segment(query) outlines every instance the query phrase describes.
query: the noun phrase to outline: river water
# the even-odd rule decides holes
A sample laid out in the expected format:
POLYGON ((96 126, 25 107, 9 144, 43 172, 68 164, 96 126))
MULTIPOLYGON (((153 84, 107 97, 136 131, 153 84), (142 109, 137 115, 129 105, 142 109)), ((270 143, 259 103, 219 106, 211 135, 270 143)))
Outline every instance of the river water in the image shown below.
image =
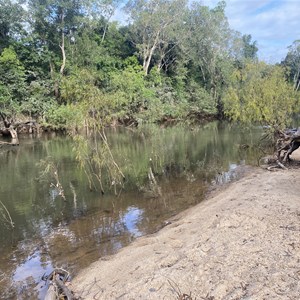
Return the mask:
POLYGON ((71 137, 52 134, 37 136, 20 136, 20 147, 0 148, 0 299, 42 299, 47 288, 41 276, 48 274, 56 267, 67 269, 73 275, 81 269, 103 256, 112 254, 138 237, 159 230, 167 219, 185 209, 202 201, 209 187, 213 184, 222 184, 234 179, 243 165, 250 164, 255 165, 260 154, 255 146, 261 135, 260 129, 249 131, 217 122, 213 122, 202 126, 187 127, 182 125, 164 128, 156 126, 146 126, 135 129, 122 128, 115 130, 107 130, 106 134, 114 157, 125 176, 124 187, 115 194, 114 186, 106 186, 104 196, 98 191, 90 189, 87 177, 76 161, 71 137), (48 159, 52 161, 56 167, 57 174, 64 191, 66 202, 59 194, 54 177, 41 177, 42 172, 41 161, 48 159), (149 182, 148 172, 150 167, 153 171, 160 193, 154 193, 149 182), (7 210, 14 224, 12 229, 7 210))

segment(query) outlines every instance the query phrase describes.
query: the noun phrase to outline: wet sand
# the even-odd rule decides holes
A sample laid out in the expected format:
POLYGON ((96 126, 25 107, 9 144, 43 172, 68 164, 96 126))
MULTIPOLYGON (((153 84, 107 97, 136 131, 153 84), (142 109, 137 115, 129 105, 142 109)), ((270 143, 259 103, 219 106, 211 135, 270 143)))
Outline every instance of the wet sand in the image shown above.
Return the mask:
POLYGON ((271 172, 257 168, 241 179, 212 194, 203 202, 178 215, 171 223, 155 234, 140 238, 114 255, 101 259, 79 273, 72 281, 70 288, 82 299, 187 299, 183 295, 191 295, 191 299, 205 299, 209 300, 226 299, 300 299, 300 169, 279 170, 271 172))

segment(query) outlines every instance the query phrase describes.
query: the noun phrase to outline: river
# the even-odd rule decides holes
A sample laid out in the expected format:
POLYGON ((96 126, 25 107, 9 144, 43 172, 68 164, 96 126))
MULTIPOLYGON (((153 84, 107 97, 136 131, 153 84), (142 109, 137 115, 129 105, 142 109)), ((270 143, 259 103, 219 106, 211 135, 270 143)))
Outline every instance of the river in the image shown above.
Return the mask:
POLYGON ((107 130, 106 134, 114 157, 125 176, 122 189, 106 184, 104 196, 97 190, 91 190, 86 175, 76 162, 73 143, 71 137, 53 134, 44 134, 38 137, 32 136, 20 136, 20 147, 0 148, 0 225, 0 299, 43 299, 46 289, 42 276, 50 273, 54 267, 61 267, 73 274, 103 256, 112 254, 138 237, 159 230, 167 219, 185 209, 202 201, 208 189, 214 184, 223 184, 237 177, 239 169, 246 164, 255 165, 260 154, 256 146, 262 130, 242 130, 237 127, 222 123, 213 122, 202 126, 188 126, 180 125, 171 127, 143 126, 137 129, 120 128, 107 130), (40 163, 46 160, 51 160, 55 166, 66 200, 61 197, 54 177, 41 176, 44 170, 40 163), (151 166, 160 193, 154 193, 149 184, 148 173, 151 166), (10 224, 7 210, 14 224, 14 229, 10 224))

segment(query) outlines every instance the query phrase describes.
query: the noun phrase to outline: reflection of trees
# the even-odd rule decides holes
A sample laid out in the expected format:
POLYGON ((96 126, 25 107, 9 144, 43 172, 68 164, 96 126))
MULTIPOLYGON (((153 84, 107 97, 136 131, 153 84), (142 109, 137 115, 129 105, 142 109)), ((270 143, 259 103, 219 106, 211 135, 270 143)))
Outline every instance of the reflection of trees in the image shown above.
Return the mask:
POLYGON ((118 199, 107 194, 99 199, 99 194, 89 191, 87 181, 83 174, 76 166, 71 151, 72 144, 64 136, 42 142, 22 143, 22 148, 0 154, 1 172, 0 197, 10 212, 16 227, 13 233, 0 226, 0 250, 7 262, 1 259, 0 263, 8 273, 12 273, 17 265, 25 261, 32 253, 32 247, 24 247, 23 239, 40 247, 41 263, 45 266, 50 260, 55 265, 62 266, 76 270, 87 265, 102 256, 110 254, 131 242, 134 236, 127 228, 124 219, 128 207, 133 206, 143 211, 143 217, 135 224, 140 232, 147 233, 157 230, 164 220, 182 209, 201 201, 206 188, 217 173, 227 171, 229 163, 237 163, 242 159, 255 157, 250 147, 242 151, 238 145, 256 143, 257 133, 242 133, 238 128, 221 125, 216 122, 201 127, 187 128, 180 126, 169 128, 161 128, 150 126, 135 130, 120 129, 119 133, 107 134, 115 158, 126 177, 127 188, 118 199), (62 184, 65 188, 67 201, 50 197, 48 183, 38 184, 35 179, 39 173, 35 162, 50 155, 58 163, 62 184), (147 198, 137 192, 137 188, 147 185, 147 176, 150 164, 150 157, 152 170, 162 190, 161 196, 156 198, 147 198), (10 252, 11 246, 18 246, 23 251, 10 252), (70 181, 76 193, 76 208, 73 198, 70 181), (14 257, 14 264, 8 264, 14 257))
MULTIPOLYGON (((92 206, 98 207, 97 200, 93 200, 96 196, 88 192, 86 180, 83 173, 76 167, 71 149, 71 140, 63 136, 53 139, 46 137, 44 142, 33 141, 24 143, 15 151, 8 151, 0 155, 1 164, 5 172, 0 173, 1 182, 0 195, 2 200, 11 214, 16 225, 15 236, 16 240, 38 233, 40 229, 34 224, 39 224, 40 219, 46 220, 51 226, 72 218, 82 213, 92 206), (62 183, 65 189, 67 199, 74 199, 70 186, 70 181, 75 188, 78 201, 77 210, 73 206, 72 200, 65 203, 59 199, 49 199, 50 190, 47 183, 37 183, 35 179, 38 175, 37 161, 50 155, 58 164, 62 183)), ((118 133, 108 134, 109 140, 116 159, 126 176, 127 188, 141 187, 146 184, 150 158, 153 172, 158 179, 179 177, 183 178, 187 177, 204 178, 208 181, 218 172, 226 171, 230 162, 236 162, 240 159, 251 157, 250 150, 242 151, 235 145, 257 141, 255 134, 242 134, 239 128, 226 126, 214 122, 201 127, 187 128, 180 126, 169 128, 160 128, 153 126, 148 126, 134 131, 123 129, 118 133)), ((1 244, 5 245, 9 239, 9 233, 5 232, 0 239, 1 244)))
POLYGON ((253 141, 253 135, 247 133, 246 137, 252 137, 248 140, 239 128, 226 126, 216 122, 212 122, 202 127, 196 127, 192 130, 181 126, 163 129, 153 126, 149 126, 140 131, 132 132, 127 135, 129 142, 124 143, 124 135, 110 135, 110 141, 113 150, 117 149, 114 155, 117 161, 122 163, 121 168, 124 170, 128 185, 136 186, 143 186, 147 177, 149 162, 151 158, 151 166, 155 175, 176 176, 181 176, 184 172, 191 171, 201 176, 209 171, 214 172, 228 168, 229 162, 237 162, 241 158, 243 154, 239 155, 237 145, 243 143, 248 144, 257 141, 257 135, 255 141, 253 141))
POLYGON ((202 180, 197 179, 189 181, 187 178, 175 178, 171 180, 164 180, 161 182, 162 192, 162 197, 143 199, 142 203, 140 206, 144 211, 142 220, 138 223, 138 227, 141 232, 147 233, 152 233, 160 229, 163 225, 165 220, 173 216, 179 212, 189 207, 198 203, 204 199, 204 195, 207 190, 207 184, 202 180))
MULTIPOLYGON (((29 293, 34 289, 37 283, 31 277, 41 277, 44 274, 34 274, 34 270, 39 269, 43 269, 47 270, 49 266, 60 266, 74 272, 86 266, 100 257, 114 253, 119 249, 129 244, 132 240, 133 236, 126 227, 124 221, 124 216, 127 206, 125 203, 125 208, 116 206, 115 210, 107 211, 103 211, 92 213, 73 221, 67 226, 59 226, 50 231, 46 230, 40 233, 38 238, 19 243, 17 250, 5 257, 5 264, 1 263, 7 275, 8 281, 10 274, 14 273, 20 265, 25 264, 29 261, 31 256, 37 256, 36 249, 38 249, 39 261, 38 263, 40 267, 36 266, 28 276, 26 280, 15 284, 8 289, 4 293, 21 294, 18 286, 24 285, 29 293), (14 263, 10 264, 13 259, 14 263)), ((39 223, 40 227, 46 229, 47 225, 39 223)), ((6 279, 5 284, 9 283, 6 279)))
POLYGON ((132 236, 123 222, 123 216, 125 212, 120 207, 116 207, 116 210, 105 212, 102 211, 93 213, 72 221, 68 226, 61 229, 56 230, 56 232, 44 238, 44 242, 51 259, 59 265, 74 266, 75 270, 78 271, 78 269, 85 266, 102 256, 109 255, 115 252, 122 247, 129 244, 132 240, 132 236))

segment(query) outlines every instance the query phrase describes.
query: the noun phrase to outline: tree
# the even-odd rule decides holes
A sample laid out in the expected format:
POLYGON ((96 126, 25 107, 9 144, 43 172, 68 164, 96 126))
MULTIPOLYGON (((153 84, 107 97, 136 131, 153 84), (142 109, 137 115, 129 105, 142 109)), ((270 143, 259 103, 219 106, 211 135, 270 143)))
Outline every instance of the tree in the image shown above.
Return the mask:
POLYGON ((109 22, 119 6, 120 6, 121 0, 103 0, 101 1, 92 1, 91 10, 91 15, 96 15, 96 18, 100 16, 101 16, 101 18, 104 23, 101 40, 102 44, 104 40, 109 26, 109 22))
POLYGON ((252 37, 249 33, 248 35, 244 35, 242 36, 243 48, 242 46, 243 52, 243 56, 246 60, 247 59, 253 60, 257 58, 257 53, 258 49, 256 45, 258 43, 255 41, 251 42, 252 38, 252 37))
POLYGON ((293 81, 294 90, 298 92, 300 85, 300 40, 295 40, 292 45, 288 47, 289 50, 285 59, 282 63, 285 67, 289 68, 289 78, 292 83, 293 81))
POLYGON ((80 22, 81 17, 83 17, 83 12, 85 11, 84 2, 79 0, 30 0, 29 5, 32 16, 32 25, 36 38, 39 39, 41 49, 52 52, 54 54, 50 54, 50 69, 54 72, 55 63, 56 63, 55 59, 52 55, 57 55, 60 51, 61 57, 59 71, 62 76, 64 74, 67 60, 66 45, 66 36, 70 40, 72 40, 81 23, 80 22))
POLYGON ((4 0, 0 0, 0 52, 5 48, 9 46, 12 41, 12 39, 18 35, 23 32, 23 28, 22 23, 24 20, 24 14, 25 16, 24 10, 18 1, 4 0))
POLYGON ((164 58, 164 54, 172 40, 171 32, 180 25, 183 26, 183 17, 186 4, 186 0, 133 0, 128 2, 127 6, 127 10, 133 23, 132 24, 131 28, 134 34, 134 41, 139 51, 139 55, 143 62, 143 69, 146 76, 149 72, 149 68, 156 52, 159 56, 158 63, 160 69, 162 59, 164 58))
MULTIPOLYGON (((3 94, 6 95, 6 101, 11 104, 7 105, 18 105, 25 100, 27 91, 26 92, 26 88, 25 79, 26 79, 25 70, 22 64, 19 60, 15 51, 12 46, 4 49, 0 57, 0 85, 7 91, 3 94)), ((0 109, 8 109, 8 107, 2 106, 0 109)))
POLYGON ((273 66, 262 63, 247 63, 244 69, 240 69, 235 71, 232 76, 233 84, 228 90, 224 100, 224 108, 226 116, 234 121, 238 121, 245 124, 253 124, 258 123, 265 126, 270 126, 274 133, 283 129, 289 124, 290 118, 297 108, 297 99, 292 87, 285 79, 284 69, 279 66, 273 66))
POLYGON ((187 54, 189 58, 189 75, 195 78, 196 82, 203 87, 210 95, 214 102, 214 106, 221 110, 220 97, 228 75, 230 72, 227 71, 230 67, 232 63, 230 55, 229 46, 232 39, 232 34, 225 13, 225 1, 220 1, 215 8, 211 9, 207 6, 203 6, 196 2, 192 6, 188 17, 187 26, 190 32, 189 37, 186 41, 188 50, 187 54))

